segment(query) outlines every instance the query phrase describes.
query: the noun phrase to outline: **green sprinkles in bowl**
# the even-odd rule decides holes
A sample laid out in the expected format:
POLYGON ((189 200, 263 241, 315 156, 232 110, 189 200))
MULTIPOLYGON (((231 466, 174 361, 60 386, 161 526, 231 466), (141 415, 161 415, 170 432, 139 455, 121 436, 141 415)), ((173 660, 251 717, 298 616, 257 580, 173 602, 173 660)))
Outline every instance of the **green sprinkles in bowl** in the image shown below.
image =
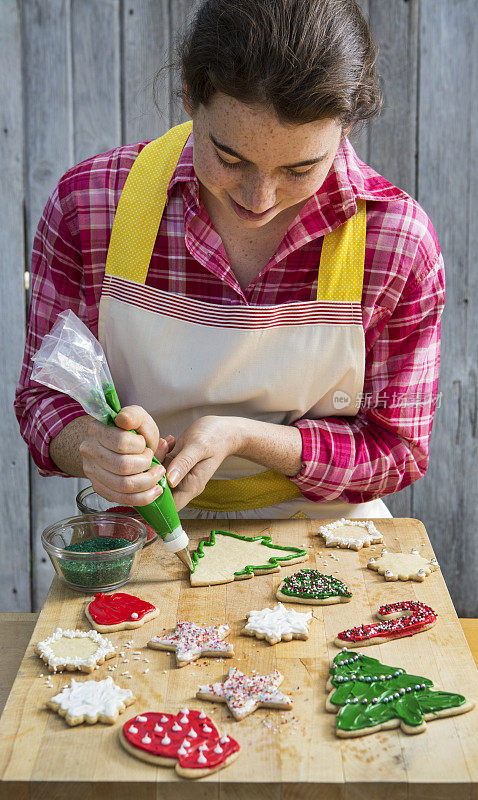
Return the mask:
MULTIPOLYGON (((134 554, 123 557, 102 559, 83 560, 77 559, 73 560, 65 559, 59 560, 59 566, 66 581, 79 586, 88 587, 108 586, 127 579, 134 559, 134 554)), ((93 537, 93 538, 80 541, 68 545, 64 549, 71 552, 80 553, 99 553, 117 550, 131 545, 131 541, 123 538, 103 537, 93 537)))
POLYGON ((317 570, 309 569, 303 569, 285 578, 279 586, 276 595, 278 599, 292 602, 312 604, 331 604, 341 602, 349 602, 353 595, 344 582, 332 576, 321 573, 317 570))

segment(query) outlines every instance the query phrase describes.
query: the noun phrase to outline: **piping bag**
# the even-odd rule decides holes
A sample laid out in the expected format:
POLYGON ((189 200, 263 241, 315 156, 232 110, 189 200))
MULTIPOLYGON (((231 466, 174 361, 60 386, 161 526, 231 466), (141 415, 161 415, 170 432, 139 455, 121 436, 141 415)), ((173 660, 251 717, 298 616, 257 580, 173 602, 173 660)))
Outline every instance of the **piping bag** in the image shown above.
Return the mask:
MULTIPOLYGON (((68 395, 77 401, 89 415, 106 424, 113 426, 116 415, 122 410, 103 349, 98 341, 80 319, 69 309, 59 314, 50 332, 43 338, 41 346, 32 358, 34 365, 31 376, 33 380, 68 395)), ((189 539, 181 524, 167 480, 164 474, 158 482, 164 492, 149 505, 134 508, 163 540, 166 550, 175 553, 189 569, 193 567, 188 547, 189 539)), ((153 457, 152 464, 160 464, 159 460, 153 457)))

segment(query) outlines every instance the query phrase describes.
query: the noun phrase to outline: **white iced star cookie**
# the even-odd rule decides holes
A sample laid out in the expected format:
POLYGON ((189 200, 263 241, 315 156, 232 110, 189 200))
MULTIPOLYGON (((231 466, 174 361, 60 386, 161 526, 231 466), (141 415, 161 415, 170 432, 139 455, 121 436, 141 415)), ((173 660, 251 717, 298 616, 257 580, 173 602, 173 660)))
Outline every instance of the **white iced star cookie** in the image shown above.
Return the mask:
POLYGON ((58 627, 51 636, 37 644, 36 652, 48 666, 51 672, 64 671, 79 671, 89 673, 98 668, 100 664, 116 655, 116 649, 110 640, 96 631, 64 630, 58 627))
POLYGON ((388 552, 386 549, 382 550, 380 557, 376 558, 371 558, 366 566, 384 576, 385 580, 391 581, 402 580, 402 581, 411 580, 422 582, 426 577, 439 568, 436 558, 427 559, 420 555, 414 547, 410 553, 406 553, 388 552))
POLYGON ((292 701, 290 697, 282 693, 277 687, 282 683, 283 676, 277 669, 267 675, 261 675, 254 670, 251 676, 244 674, 235 667, 231 667, 225 681, 207 685, 199 686, 196 696, 201 699, 209 700, 213 702, 225 702, 236 720, 240 720, 253 712, 260 706, 287 710, 292 708, 292 701))
POLYGON ((244 635, 254 636, 259 639, 264 639, 272 645, 281 641, 289 641, 293 639, 307 639, 309 635, 309 627, 312 617, 312 612, 300 613, 292 609, 288 609, 280 602, 272 608, 265 608, 261 610, 253 610, 248 613, 248 622, 242 631, 244 635))
POLYGON ((93 724, 99 721, 104 723, 115 724, 119 714, 136 700, 130 689, 123 689, 114 683, 110 675, 106 679, 98 681, 92 680, 81 682, 72 679, 70 686, 64 687, 60 693, 52 697, 46 704, 49 708, 59 713, 71 727, 85 722, 93 724))
POLYGON ((376 528, 372 520, 362 521, 342 518, 326 525, 320 526, 318 530, 319 535, 324 537, 326 547, 335 547, 358 550, 364 547, 383 542, 383 536, 376 528))

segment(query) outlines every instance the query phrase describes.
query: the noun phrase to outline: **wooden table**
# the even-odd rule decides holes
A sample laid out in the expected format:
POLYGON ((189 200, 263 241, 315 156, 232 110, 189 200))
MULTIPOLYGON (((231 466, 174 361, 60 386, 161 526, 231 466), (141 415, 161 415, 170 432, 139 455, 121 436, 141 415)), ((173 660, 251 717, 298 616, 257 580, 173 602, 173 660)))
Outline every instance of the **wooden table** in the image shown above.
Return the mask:
MULTIPOLYGON (((247 610, 272 605, 281 574, 273 574, 215 587, 192 589, 184 578, 182 566, 155 545, 144 550, 139 573, 127 589, 153 600, 161 607, 161 617, 134 631, 111 634, 116 644, 133 637, 134 647, 149 659, 149 674, 143 674, 144 660, 128 663, 134 679, 116 678, 119 684, 133 689, 138 699, 113 726, 98 725, 69 728, 59 716, 45 709, 44 702, 70 680, 71 675, 53 675, 54 691, 44 686, 45 665, 33 654, 33 644, 51 633, 56 626, 87 628, 83 610, 86 598, 63 587, 55 578, 18 673, 0 723, 0 798, 64 800, 151 800, 158 798, 181 800, 255 800, 349 800, 409 800, 470 800, 478 798, 478 710, 460 716, 430 722, 424 735, 407 736, 397 729, 357 739, 341 740, 334 735, 334 716, 324 711, 325 685, 330 661, 338 651, 331 642, 338 630, 373 619, 373 614, 382 602, 416 598, 430 604, 439 613, 439 622, 432 631, 365 650, 367 654, 434 680, 442 689, 463 692, 468 698, 478 700, 478 673, 441 575, 438 571, 421 583, 386 582, 374 572, 363 568, 374 549, 360 551, 326 550, 317 536, 308 535, 315 526, 306 520, 278 521, 270 524, 274 542, 307 546, 311 559, 303 565, 284 568, 285 575, 305 565, 337 574, 349 584, 355 596, 349 604, 315 608, 310 639, 273 646, 239 635, 247 610), (221 728, 231 733, 242 744, 242 754, 232 766, 196 783, 178 779, 173 770, 151 766, 130 757, 118 744, 118 732, 123 721, 145 710, 177 711, 183 705, 205 710, 221 728), (293 696, 294 709, 287 713, 258 711, 238 724, 229 718, 226 707, 194 699, 197 685, 222 679, 231 663, 248 672, 255 668, 264 673, 276 667, 285 675, 282 689, 293 696), (205 660, 179 670, 174 665, 174 655, 143 649, 151 635, 175 624, 178 617, 199 621, 228 620, 237 656, 228 662, 205 660)), ((415 545, 423 555, 433 555, 424 527, 416 520, 385 519, 376 521, 389 549, 406 551, 415 545)), ((188 530, 194 542, 208 534, 211 521, 189 522, 188 530)), ((236 532, 255 535, 264 528, 264 522, 241 522, 233 525, 236 532)), ((93 676, 98 679, 110 674, 104 664, 93 676)), ((476 620, 467 623, 476 636, 476 620)))

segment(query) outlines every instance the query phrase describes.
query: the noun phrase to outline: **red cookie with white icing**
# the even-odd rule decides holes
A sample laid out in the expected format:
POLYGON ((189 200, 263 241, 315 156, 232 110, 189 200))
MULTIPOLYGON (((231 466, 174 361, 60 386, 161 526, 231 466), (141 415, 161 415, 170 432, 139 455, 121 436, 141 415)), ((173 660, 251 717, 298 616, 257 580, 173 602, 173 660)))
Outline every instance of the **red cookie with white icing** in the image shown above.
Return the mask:
POLYGON ((158 712, 145 712, 132 718, 125 723, 120 733, 121 744, 130 754, 140 759, 156 765, 173 766, 178 774, 187 778, 199 778, 223 768, 238 757, 240 749, 239 744, 229 736, 222 736, 212 721, 202 712, 184 708, 176 715, 158 712))
POLYGON ((384 643, 394 639, 415 635, 434 626, 437 620, 437 614, 432 608, 418 601, 403 601, 381 606, 376 614, 382 622, 370 624, 365 624, 340 632, 335 639, 335 645, 342 648, 346 643, 363 646, 384 643))
POLYGON ((159 610, 152 604, 134 595, 120 592, 110 594, 100 593, 95 594, 94 600, 90 601, 86 607, 85 612, 88 619, 98 632, 109 632, 137 628, 143 625, 150 620, 158 616, 159 610))

